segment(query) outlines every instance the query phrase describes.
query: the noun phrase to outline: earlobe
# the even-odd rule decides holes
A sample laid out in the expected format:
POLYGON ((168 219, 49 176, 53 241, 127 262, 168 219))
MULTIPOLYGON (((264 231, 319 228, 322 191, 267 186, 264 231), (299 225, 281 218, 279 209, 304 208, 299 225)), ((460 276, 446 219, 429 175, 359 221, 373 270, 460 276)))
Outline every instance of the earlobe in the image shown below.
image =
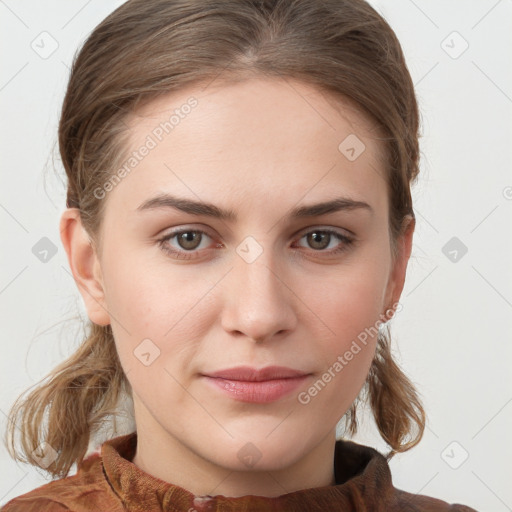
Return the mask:
POLYGON ((94 323, 100 325, 107 325, 111 323, 106 306, 101 271, 100 262, 91 242, 90 238, 82 224, 78 208, 67 208, 62 215, 60 222, 60 237, 67 255, 68 262, 74 279, 85 304, 89 318, 94 323))

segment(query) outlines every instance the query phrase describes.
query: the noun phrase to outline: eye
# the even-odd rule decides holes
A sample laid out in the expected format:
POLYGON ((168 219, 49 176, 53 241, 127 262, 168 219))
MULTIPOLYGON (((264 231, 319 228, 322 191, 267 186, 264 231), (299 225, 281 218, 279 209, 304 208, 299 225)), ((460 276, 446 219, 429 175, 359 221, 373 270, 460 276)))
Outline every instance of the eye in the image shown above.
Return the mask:
POLYGON ((348 249, 354 240, 335 230, 325 228, 323 229, 317 229, 311 230, 303 235, 300 240, 305 239, 309 247, 313 248, 314 252, 333 254, 338 254, 348 249))
POLYGON ((174 235, 173 238, 176 237, 176 240, 180 247, 187 250, 193 250, 198 248, 202 241, 205 233, 197 231, 184 231, 174 235))
MULTIPOLYGON (((207 232, 197 229, 182 229, 173 232, 158 240, 159 245, 164 252, 176 259, 181 259, 185 260, 200 257, 200 250, 208 248, 207 240, 212 238, 207 232)), ((354 242, 354 240, 336 230, 324 228, 311 230, 303 234, 299 239, 299 241, 304 239, 313 253, 326 256, 338 254, 349 249, 354 242)), ((215 247, 220 248, 224 247, 222 243, 217 243, 215 247)), ((306 248, 302 244, 298 247, 306 248)), ((299 255, 304 256, 300 251, 299 255)))
MULTIPOLYGON (((207 248, 201 245, 206 239, 211 238, 206 231, 194 229, 183 229, 167 235, 158 241, 161 248, 168 254, 178 259, 190 259, 198 256, 198 249, 202 249, 207 248), (174 239, 176 245, 169 243, 174 239)), ((217 247, 222 247, 222 244, 217 244, 217 247)))

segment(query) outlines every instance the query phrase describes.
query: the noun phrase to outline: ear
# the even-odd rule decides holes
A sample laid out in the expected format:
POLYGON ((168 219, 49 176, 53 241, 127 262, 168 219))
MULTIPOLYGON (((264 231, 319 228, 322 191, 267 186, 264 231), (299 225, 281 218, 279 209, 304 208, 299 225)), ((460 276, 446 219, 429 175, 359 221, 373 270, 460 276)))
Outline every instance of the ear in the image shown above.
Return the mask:
POLYGON ((60 222, 60 232, 61 240, 67 255, 69 265, 76 283, 84 301, 89 318, 93 323, 104 326, 110 324, 110 319, 106 307, 100 263, 99 259, 94 249, 90 238, 82 224, 78 208, 67 208, 62 215, 60 222))
POLYGON ((397 252, 391 270, 386 291, 385 301, 383 307, 390 308, 399 301, 404 285, 408 262, 412 251, 413 235, 415 227, 415 219, 411 216, 407 216, 402 227, 401 233, 397 241, 397 252))

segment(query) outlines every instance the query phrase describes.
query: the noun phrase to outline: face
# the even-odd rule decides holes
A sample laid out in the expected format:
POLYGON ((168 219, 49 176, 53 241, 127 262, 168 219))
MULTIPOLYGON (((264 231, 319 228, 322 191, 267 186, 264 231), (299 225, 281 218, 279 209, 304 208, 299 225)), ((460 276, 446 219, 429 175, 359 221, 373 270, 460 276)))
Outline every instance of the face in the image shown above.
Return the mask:
POLYGON ((259 468, 278 469, 297 461, 334 432, 337 423, 353 402, 365 381, 376 348, 375 328, 383 312, 400 297, 411 240, 409 236, 398 259, 392 261, 388 228, 388 198, 381 150, 370 120, 344 102, 334 100, 313 87, 297 81, 255 78, 237 83, 213 83, 205 89, 191 87, 153 101, 128 119, 130 153, 137 152, 124 178, 102 188, 106 208, 101 230, 101 251, 94 255, 93 272, 83 295, 91 320, 102 325, 111 323, 120 360, 132 388, 138 432, 149 431, 208 461, 232 470, 244 469, 243 446, 260 459, 259 468), (239 384, 204 376, 241 365, 258 369, 275 365, 300 371, 305 377, 257 384, 239 384), (169 194, 174 200, 150 201, 169 194), (331 202, 331 208, 310 207, 331 202), (174 110, 173 127, 167 123, 174 110), (184 201, 204 203, 194 207, 184 201))

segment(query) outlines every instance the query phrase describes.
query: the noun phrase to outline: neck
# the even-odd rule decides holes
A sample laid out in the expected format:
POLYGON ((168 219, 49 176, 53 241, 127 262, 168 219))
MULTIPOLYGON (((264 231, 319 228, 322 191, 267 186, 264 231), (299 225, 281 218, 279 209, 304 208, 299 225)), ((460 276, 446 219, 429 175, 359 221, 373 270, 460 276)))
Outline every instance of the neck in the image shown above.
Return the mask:
POLYGON ((333 460, 335 443, 335 431, 329 432, 318 445, 303 453, 299 459, 286 467, 280 467, 279 461, 274 462, 275 467, 257 470, 249 469, 242 471, 232 467, 226 467, 204 458, 191 447, 181 442, 155 422, 155 425, 137 425, 137 448, 132 462, 145 472, 166 482, 183 488, 197 496, 213 495, 223 495, 227 497, 237 497, 251 495, 274 497, 304 489, 335 485, 333 460))

